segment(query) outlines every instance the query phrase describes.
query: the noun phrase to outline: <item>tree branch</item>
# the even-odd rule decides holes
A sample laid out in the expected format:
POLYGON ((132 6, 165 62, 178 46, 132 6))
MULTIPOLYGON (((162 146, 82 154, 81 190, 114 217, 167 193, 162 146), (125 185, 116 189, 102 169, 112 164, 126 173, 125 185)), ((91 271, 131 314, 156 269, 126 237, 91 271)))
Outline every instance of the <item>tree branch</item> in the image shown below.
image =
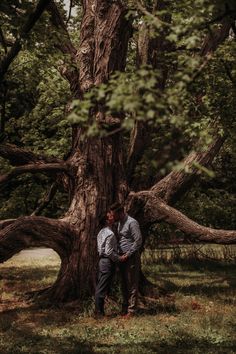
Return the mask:
POLYGON ((0 263, 4 262, 23 249, 34 247, 45 247, 50 248, 57 252, 62 259, 70 256, 74 237, 73 231, 68 223, 62 221, 50 219, 45 217, 34 217, 21 217, 0 231, 0 263))
POLYGON ((236 230, 229 230, 215 229, 208 227, 203 226, 195 222, 179 211, 168 205, 162 200, 154 196, 152 192, 148 191, 144 191, 136 193, 132 197, 132 201, 130 204, 130 209, 134 212, 135 208, 138 213, 137 206, 134 204, 139 205, 139 212, 143 215, 144 223, 153 223, 163 221, 176 226, 176 228, 182 231, 190 237, 191 241, 198 242, 202 242, 224 244, 236 244, 236 230))
POLYGON ((115 1, 109 5, 109 2, 102 0, 98 0, 95 15, 95 31, 94 35, 95 39, 94 64, 93 68, 94 76, 94 84, 98 85, 105 82, 109 79, 110 74, 117 70, 124 71, 126 64, 127 51, 128 47, 128 42, 132 33, 131 23, 126 18, 127 10, 121 1, 115 1), (114 35, 115 33, 119 33, 119 35, 114 35), (119 50, 119 56, 117 54, 119 50))
POLYGON ((60 172, 67 172, 69 171, 68 167, 66 163, 63 163, 59 164, 56 163, 52 164, 30 164, 17 167, 13 169, 10 173, 3 175, 0 176, 0 185, 5 183, 11 179, 22 174, 27 173, 37 173, 41 172, 45 173, 60 172))
POLYGON ((0 42, 2 43, 5 53, 6 55, 7 53, 7 46, 5 38, 1 27, 0 25, 0 42))
POLYGON ((21 49, 23 40, 27 37, 28 34, 40 17, 48 4, 50 0, 39 0, 39 1, 33 13, 29 15, 27 20, 20 32, 19 36, 16 40, 14 44, 9 51, 5 56, 3 59, 0 64, 0 82, 2 81, 10 65, 16 57, 21 49))
POLYGON ((208 55, 216 50, 220 44, 222 44, 229 35, 229 32, 231 28, 235 21, 236 15, 236 13, 234 13, 234 18, 230 17, 224 17, 221 24, 221 27, 216 29, 217 30, 213 31, 210 30, 203 43, 202 47, 200 51, 200 55, 203 57, 208 55))
POLYGON ((33 153, 15 145, 11 144, 0 144, 0 156, 6 159, 14 166, 19 166, 27 164, 38 163, 64 163, 64 161, 55 157, 49 157, 42 155, 37 155, 33 153))
POLYGON ((43 209, 49 204, 55 195, 57 191, 58 187, 58 183, 56 182, 54 182, 50 187, 49 191, 45 194, 43 198, 39 201, 39 205, 37 207, 33 212, 31 215, 32 216, 34 216, 40 214, 43 209))
MULTIPOLYGON (((235 11, 230 12, 231 18, 228 14, 218 18, 221 22, 221 27, 215 30, 210 32, 206 37, 204 41, 201 49, 199 53, 200 56, 205 57, 202 64, 199 69, 194 75, 193 79, 189 85, 194 81, 201 72, 203 68, 207 65, 212 53, 217 49, 220 44, 224 42, 229 35, 230 28, 234 25, 236 15, 235 11)), ((131 138, 130 144, 130 148, 128 162, 128 170, 129 182, 132 183, 132 177, 136 166, 143 154, 146 148, 150 141, 147 124, 141 122, 137 122, 134 128, 131 138)), ((140 42, 141 54, 139 54, 139 62, 142 64, 151 64, 155 69, 155 55, 152 54, 152 50, 159 49, 155 51, 159 56, 162 49, 163 43, 162 41, 162 47, 159 42, 153 43, 153 49, 150 45, 151 41, 149 37, 148 32, 145 36, 145 30, 140 33, 142 34, 140 42)), ((152 16, 155 20, 155 16, 150 11, 145 10, 145 15, 152 16)), ((139 9, 143 11, 145 9, 140 4, 139 9)), ((165 18, 164 23, 166 24, 170 21, 165 18)), ((192 157, 192 153, 189 157, 191 159, 192 157)), ((157 63, 159 63, 159 57, 158 58, 157 63)), ((186 160, 189 158, 187 156, 186 160)))
POLYGON ((2 230, 2 229, 16 221, 18 219, 6 219, 4 220, 0 220, 0 230, 2 230))
POLYGON ((69 35, 66 24, 55 2, 51 0, 47 8, 50 15, 50 19, 52 24, 57 30, 58 40, 54 47, 58 48, 63 54, 68 55, 63 65, 59 68, 61 75, 67 79, 70 84, 70 88, 72 93, 74 97, 81 97, 81 92, 79 84, 79 71, 77 67, 77 61, 78 51, 74 46, 69 35), (68 62, 69 57, 69 64, 68 62))
POLYGON ((199 172, 199 169, 193 166, 197 163, 202 166, 206 167, 211 163, 216 155, 217 155, 226 138, 221 136, 216 138, 206 151, 202 152, 192 152, 184 159, 183 163, 183 167, 181 171, 173 171, 157 183, 153 185, 151 189, 155 194, 157 196, 162 199, 169 204, 174 203, 178 199, 179 195, 182 195, 195 180, 199 172), (186 169, 191 172, 185 173, 186 169))
MULTIPOLYGON (((208 150, 203 153, 191 153, 184 159, 183 163, 184 167, 191 167, 191 173, 187 174, 183 171, 174 171, 162 179, 162 180, 152 187, 152 190, 155 191, 156 195, 161 198, 168 203, 172 203, 176 201, 180 195, 190 187, 197 177, 198 169, 192 167, 194 162, 196 162, 203 166, 207 166, 211 162, 218 153, 226 138, 219 136, 215 140, 209 148, 208 150)), ((199 55, 205 56, 205 60, 202 65, 206 64, 210 57, 212 52, 216 50, 219 45, 228 37, 230 29, 233 23, 233 19, 226 16, 223 20, 221 28, 216 30, 208 35, 205 40, 199 55)), ((197 144, 200 146, 200 142, 197 144)))
MULTIPOLYGON (((141 26, 139 33, 137 48, 137 61, 138 67, 145 65, 151 65, 153 69, 158 69, 161 75, 156 85, 156 89, 161 92, 165 89, 165 85, 167 77, 168 71, 166 63, 165 53, 167 53, 171 50, 173 46, 166 38, 168 34, 168 26, 170 25, 171 17, 169 14, 164 14, 157 18, 154 14, 146 10, 144 6, 139 2, 137 2, 138 9, 145 15, 147 14, 163 25, 164 25, 158 36, 154 37, 152 34, 152 28, 148 25, 144 23, 141 26)), ((152 128, 145 122, 136 121, 131 134, 130 141, 127 164, 127 169, 128 183, 132 186, 134 171, 135 173, 135 167, 142 157, 144 152, 151 142, 150 135, 150 131, 152 128)), ((165 10, 166 6, 165 1, 161 0, 153 4, 153 12, 165 10)))
POLYGON ((70 4, 69 9, 68 17, 66 21, 66 26, 68 24, 71 18, 73 4, 73 0, 70 0, 70 4))

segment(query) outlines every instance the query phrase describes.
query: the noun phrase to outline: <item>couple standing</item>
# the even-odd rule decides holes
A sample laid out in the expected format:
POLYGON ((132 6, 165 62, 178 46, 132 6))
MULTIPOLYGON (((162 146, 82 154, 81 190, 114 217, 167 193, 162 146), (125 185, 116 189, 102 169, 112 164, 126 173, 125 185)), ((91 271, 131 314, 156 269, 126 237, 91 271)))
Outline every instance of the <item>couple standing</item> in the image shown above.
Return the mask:
POLYGON ((102 228, 97 237, 97 243, 99 256, 98 279, 95 294, 95 312, 97 316, 104 316, 104 304, 105 298, 109 291, 113 275, 115 271, 116 263, 118 263, 120 271, 123 301, 122 306, 122 315, 129 317, 135 314, 137 309, 138 286, 140 266, 140 257, 139 250, 142 244, 142 237, 139 225, 136 220, 125 213, 124 208, 120 203, 115 203, 110 208, 106 215, 103 219, 101 224, 102 228), (117 228, 115 232, 116 225, 117 228))

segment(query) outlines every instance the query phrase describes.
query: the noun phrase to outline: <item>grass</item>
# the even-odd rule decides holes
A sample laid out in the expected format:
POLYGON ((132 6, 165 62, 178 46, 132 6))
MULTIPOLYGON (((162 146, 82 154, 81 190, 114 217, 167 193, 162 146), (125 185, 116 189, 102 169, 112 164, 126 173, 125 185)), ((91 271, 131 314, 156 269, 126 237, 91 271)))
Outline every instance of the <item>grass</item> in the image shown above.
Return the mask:
MULTIPOLYGON (((152 281, 168 290, 167 295, 156 298, 147 297, 140 300, 140 315, 127 321, 119 317, 110 317, 100 322, 92 318, 93 300, 89 299, 82 311, 79 305, 63 309, 46 309, 26 301, 24 292, 46 286, 53 282, 57 274, 59 263, 58 258, 54 255, 35 259, 16 257, 0 266, 0 354, 27 353, 31 354, 90 353, 173 353, 209 353, 227 354, 236 353, 236 309, 235 305, 236 271, 233 264, 226 264, 219 262, 194 260, 190 262, 182 259, 180 263, 164 264, 154 264, 151 259, 145 258, 145 270, 152 281)), ((109 301, 107 308, 109 315, 119 310, 119 306, 113 301, 109 301)))

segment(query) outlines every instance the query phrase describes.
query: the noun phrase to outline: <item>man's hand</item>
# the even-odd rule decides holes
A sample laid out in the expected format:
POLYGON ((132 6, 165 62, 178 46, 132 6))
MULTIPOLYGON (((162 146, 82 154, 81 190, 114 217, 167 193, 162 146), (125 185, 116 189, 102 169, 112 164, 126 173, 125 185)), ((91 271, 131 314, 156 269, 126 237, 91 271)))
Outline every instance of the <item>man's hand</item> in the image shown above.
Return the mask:
POLYGON ((128 256, 129 255, 125 254, 121 256, 120 255, 119 260, 121 262, 125 262, 128 258, 128 256))

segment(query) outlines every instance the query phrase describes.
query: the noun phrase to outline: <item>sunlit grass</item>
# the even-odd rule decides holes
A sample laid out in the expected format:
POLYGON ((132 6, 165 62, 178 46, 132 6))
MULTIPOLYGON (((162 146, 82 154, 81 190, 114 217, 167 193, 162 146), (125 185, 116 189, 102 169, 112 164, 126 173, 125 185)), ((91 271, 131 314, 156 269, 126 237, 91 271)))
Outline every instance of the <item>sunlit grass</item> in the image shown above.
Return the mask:
MULTIPOLYGON (((214 263, 208 261, 184 262, 177 264, 156 264, 146 261, 145 270, 150 280, 163 287, 167 290, 167 294, 156 298, 150 297, 142 298, 140 304, 140 314, 136 317, 129 320, 125 320, 118 316, 99 321, 95 320, 92 316, 93 310, 93 299, 88 299, 83 308, 79 304, 65 309, 46 309, 26 301, 24 293, 31 290, 47 286, 55 280, 59 266, 59 260, 55 255, 34 259, 17 257, 0 266, 0 352, 5 354, 24 353, 34 354, 39 353, 47 354, 60 353, 168 353, 219 353, 231 354, 236 352, 236 340, 235 336, 236 322, 235 278, 236 272, 233 264, 214 263)), ((112 300, 106 305, 107 313, 111 315, 119 310, 119 304, 112 300)))

